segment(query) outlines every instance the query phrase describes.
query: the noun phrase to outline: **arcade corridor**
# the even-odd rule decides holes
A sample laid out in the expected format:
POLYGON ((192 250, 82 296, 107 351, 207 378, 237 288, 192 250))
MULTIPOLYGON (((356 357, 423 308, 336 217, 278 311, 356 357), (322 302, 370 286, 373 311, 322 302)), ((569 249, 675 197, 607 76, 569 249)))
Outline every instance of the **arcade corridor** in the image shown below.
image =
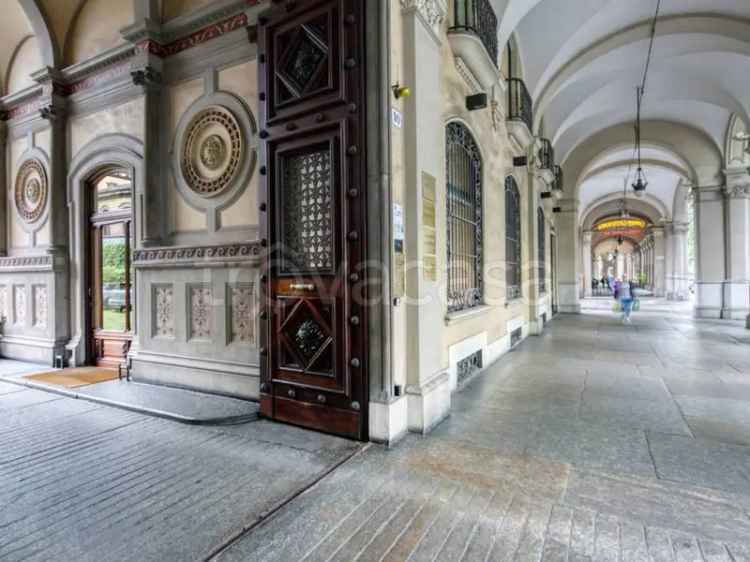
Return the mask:
MULTIPOLYGON (((678 309, 672 314, 644 312, 625 328, 607 311, 588 307, 585 315, 558 317, 544 336, 530 339, 455 395, 452 416, 426 438, 412 436, 392 452, 374 446, 284 509, 277 517, 218 557, 220 561, 359 560, 750 560, 750 472, 750 340, 740 324, 693 321, 678 309)), ((650 305, 663 311, 674 305, 655 299, 650 305)))

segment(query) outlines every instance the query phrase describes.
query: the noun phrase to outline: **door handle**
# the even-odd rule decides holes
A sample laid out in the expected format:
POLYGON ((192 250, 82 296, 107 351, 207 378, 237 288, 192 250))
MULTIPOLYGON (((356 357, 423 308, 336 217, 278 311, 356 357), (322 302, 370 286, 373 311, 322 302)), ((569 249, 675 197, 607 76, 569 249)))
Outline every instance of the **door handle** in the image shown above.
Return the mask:
POLYGON ((314 291, 315 289, 315 285, 313 284, 290 284, 290 290, 297 291, 314 291))

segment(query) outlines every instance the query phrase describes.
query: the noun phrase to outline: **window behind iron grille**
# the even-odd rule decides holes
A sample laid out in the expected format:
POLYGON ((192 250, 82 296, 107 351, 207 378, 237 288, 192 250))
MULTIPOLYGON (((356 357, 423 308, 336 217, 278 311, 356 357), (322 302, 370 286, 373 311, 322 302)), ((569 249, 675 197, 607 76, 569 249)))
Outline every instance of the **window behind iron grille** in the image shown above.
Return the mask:
POLYGON ((507 176, 505 184, 506 230, 506 275, 507 297, 509 301, 521 297, 521 216, 520 193, 516 181, 512 176, 507 176))
POLYGON ((482 162, 476 142, 466 127, 454 121, 446 126, 446 169, 447 227, 448 299, 448 312, 463 310, 479 305, 482 301, 482 162))

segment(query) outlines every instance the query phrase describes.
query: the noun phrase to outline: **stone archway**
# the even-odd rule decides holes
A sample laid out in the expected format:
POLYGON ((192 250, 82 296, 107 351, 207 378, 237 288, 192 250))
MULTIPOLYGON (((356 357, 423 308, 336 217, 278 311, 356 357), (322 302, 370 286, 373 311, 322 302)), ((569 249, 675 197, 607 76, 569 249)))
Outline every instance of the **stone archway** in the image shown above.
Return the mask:
MULTIPOLYGON (((133 179, 133 200, 134 244, 136 249, 142 247, 143 233, 145 179, 145 170, 143 158, 143 144, 139 140, 127 135, 114 134, 98 137, 85 146, 74 158, 70 165, 67 186, 67 198, 70 226, 70 306, 71 338, 67 346, 70 357, 70 364, 74 366, 85 364, 88 358, 87 353, 88 316, 86 311, 87 301, 87 286, 86 273, 90 266, 88 249, 84 246, 87 235, 88 221, 86 200, 88 181, 92 174, 106 166, 116 166, 128 171, 133 179)), ((137 323, 133 326, 134 340, 133 346, 137 345, 137 323)))

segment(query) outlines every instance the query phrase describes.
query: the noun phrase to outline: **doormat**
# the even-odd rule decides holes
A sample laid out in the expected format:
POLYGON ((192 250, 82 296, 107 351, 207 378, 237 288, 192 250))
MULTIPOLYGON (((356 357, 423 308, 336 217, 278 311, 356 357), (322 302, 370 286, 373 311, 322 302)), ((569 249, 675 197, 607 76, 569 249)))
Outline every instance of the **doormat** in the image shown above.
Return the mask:
POLYGON ((58 386, 62 386, 68 388, 75 388, 107 381, 118 379, 118 375, 116 370, 93 367, 84 367, 80 368, 72 368, 64 369, 60 371, 34 374, 23 377, 36 382, 41 382, 58 386))

